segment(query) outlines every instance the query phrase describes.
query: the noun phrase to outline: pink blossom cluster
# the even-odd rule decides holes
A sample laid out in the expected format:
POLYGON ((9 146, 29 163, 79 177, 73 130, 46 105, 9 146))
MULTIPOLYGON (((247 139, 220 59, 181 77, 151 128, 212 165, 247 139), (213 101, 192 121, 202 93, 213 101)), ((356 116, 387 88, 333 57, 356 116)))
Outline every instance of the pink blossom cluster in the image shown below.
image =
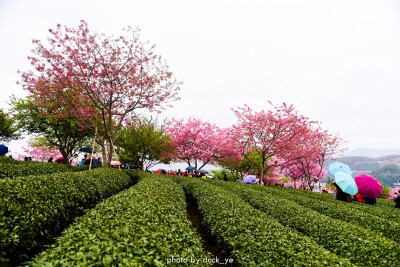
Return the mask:
POLYGON ((59 150, 55 148, 51 148, 47 146, 42 146, 36 147, 38 146, 33 146, 28 143, 28 147, 22 147, 23 153, 21 154, 17 153, 15 159, 22 161, 26 157, 31 157, 33 161, 47 162, 51 157, 55 160, 60 157, 62 157, 62 156, 59 150))
POLYGON ((208 122, 204 122, 198 119, 190 118, 186 121, 173 119, 167 123, 166 131, 170 135, 175 152, 172 156, 179 161, 183 161, 200 169, 206 164, 214 164, 223 162, 225 166, 234 168, 240 165, 243 158, 253 163, 261 177, 262 183, 272 184, 280 181, 284 176, 292 180, 297 188, 296 181, 302 182, 304 186, 310 186, 314 177, 322 178, 326 175, 326 171, 323 167, 324 162, 332 157, 335 153, 340 152, 341 138, 333 136, 321 128, 320 123, 309 119, 296 111, 293 106, 289 106, 284 103, 280 106, 275 106, 270 103, 273 107, 267 111, 254 111, 248 106, 240 107, 234 111, 239 121, 230 128, 222 129, 208 122), (199 161, 203 164, 198 168, 199 161), (255 152, 249 156, 250 151, 255 152))
MULTIPOLYGON (((51 117, 57 124, 57 118, 77 117, 80 122, 80 128, 92 130, 99 129, 98 142, 103 148, 106 142, 113 143, 118 137, 122 128, 131 117, 135 110, 144 109, 158 112, 169 106, 171 102, 179 99, 178 93, 180 89, 181 82, 173 78, 168 66, 162 58, 153 51, 155 46, 140 40, 140 30, 130 28, 124 29, 129 37, 121 36, 116 37, 89 31, 88 22, 82 21, 76 29, 57 25, 57 29, 49 29, 50 35, 47 46, 39 40, 34 40, 33 56, 28 57, 34 71, 19 71, 23 88, 29 92, 32 99, 32 104, 42 108, 42 114, 51 117)), ((111 145, 108 152, 110 156, 113 149, 111 145)))

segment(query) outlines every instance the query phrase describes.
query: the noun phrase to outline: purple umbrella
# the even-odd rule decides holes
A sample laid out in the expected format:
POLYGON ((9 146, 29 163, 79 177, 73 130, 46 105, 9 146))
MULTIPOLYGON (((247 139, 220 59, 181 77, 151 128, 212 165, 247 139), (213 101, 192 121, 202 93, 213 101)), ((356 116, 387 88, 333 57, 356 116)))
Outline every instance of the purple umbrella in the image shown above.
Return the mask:
POLYGON ((255 176, 251 175, 248 175, 244 178, 243 183, 251 183, 256 180, 255 176))

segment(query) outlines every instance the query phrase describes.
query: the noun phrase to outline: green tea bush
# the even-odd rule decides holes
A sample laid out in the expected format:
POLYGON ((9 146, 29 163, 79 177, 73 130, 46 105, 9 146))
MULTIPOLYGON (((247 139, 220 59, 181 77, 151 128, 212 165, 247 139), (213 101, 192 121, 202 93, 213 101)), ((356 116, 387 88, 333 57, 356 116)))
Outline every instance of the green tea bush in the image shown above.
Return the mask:
POLYGON ((0 179, 9 178, 22 177, 30 175, 37 175, 54 173, 59 172, 66 172, 70 170, 67 165, 61 164, 50 163, 38 162, 34 162, 6 163, 0 162, 0 179))
MULTIPOLYGON (((85 171, 89 170, 89 165, 85 165, 75 166, 76 167, 68 165, 69 170, 73 172, 85 171)), ((102 167, 97 165, 93 165, 92 164, 91 169, 95 169, 100 167, 102 167)))
POLYGON ((283 226, 275 220, 260 211, 255 209, 232 193, 219 187, 210 184, 204 181, 195 180, 187 183, 181 181, 187 194, 195 199, 198 204, 198 208, 203 216, 205 225, 210 229, 211 233, 218 241, 220 247, 224 248, 224 253, 234 258, 235 263, 240 266, 348 266, 352 264, 347 260, 342 258, 328 251, 322 246, 318 245, 316 242, 294 230, 283 226))
POLYGON ((332 201, 321 201, 317 198, 319 194, 313 193, 315 198, 308 198, 304 196, 308 193, 296 194, 284 190, 276 189, 272 187, 251 187, 254 189, 267 192, 275 196, 289 200, 291 200, 297 204, 311 209, 327 216, 333 218, 363 227, 379 233, 396 242, 400 239, 400 223, 392 221, 384 216, 378 216, 372 215, 374 209, 375 215, 380 208, 376 206, 361 204, 362 203, 349 204, 351 203, 336 200, 332 201), (366 209, 371 209, 371 212, 366 212, 366 209))
POLYGON ((385 206, 393 208, 395 206, 395 202, 394 204, 393 200, 386 199, 382 199, 378 198, 377 201, 378 206, 385 206))
MULTIPOLYGON (((255 208, 260 210, 279 221, 284 225, 295 229, 316 241, 332 252, 350 260, 356 265, 367 266, 396 266, 399 262, 400 258, 400 248, 397 243, 382 236, 373 231, 339 220, 334 219, 297 204, 289 200, 267 192, 268 188, 262 191, 253 189, 258 187, 232 183, 218 183, 225 189, 234 193, 255 208)), ((337 210, 344 212, 342 208, 336 207, 337 210)), ((354 214, 355 217, 361 214, 354 214)), ((330 209, 327 211, 334 211, 330 209)))
POLYGON ((130 177, 121 171, 104 168, 100 168, 89 172, 68 172, 37 176, 30 176, 18 178, 0 180, 0 252, 1 260, 17 262, 25 259, 39 248, 54 238, 69 224, 73 221, 75 217, 83 214, 85 209, 93 208, 100 201, 128 187, 131 183, 130 177))
POLYGON ((2 163, 17 164, 21 161, 18 161, 12 158, 4 156, 0 156, 0 164, 2 163))
POLYGON ((186 205, 184 192, 180 186, 169 179, 142 172, 129 171, 129 173, 140 176, 140 182, 135 186, 105 200, 79 219, 75 223, 65 230, 63 234, 51 248, 41 253, 29 265, 36 266, 164 266, 170 263, 174 266, 181 265, 176 262, 185 259, 189 262, 181 266, 189 266, 191 259, 202 259, 210 255, 203 252, 200 236, 195 231, 186 217, 186 205))

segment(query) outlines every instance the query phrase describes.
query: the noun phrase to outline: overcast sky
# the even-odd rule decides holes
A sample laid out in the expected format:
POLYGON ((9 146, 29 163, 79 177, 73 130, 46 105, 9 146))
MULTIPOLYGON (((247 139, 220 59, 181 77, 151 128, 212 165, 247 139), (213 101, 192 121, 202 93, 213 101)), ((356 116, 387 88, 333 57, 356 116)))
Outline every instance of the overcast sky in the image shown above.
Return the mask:
POLYGON ((175 76, 183 82, 180 95, 182 99, 174 104, 174 108, 162 113, 163 117, 187 118, 191 116, 211 121, 222 127, 227 127, 236 122, 231 108, 246 104, 256 110, 268 109, 268 100, 276 104, 284 102, 294 105, 299 112, 312 119, 321 121, 324 128, 346 140, 349 150, 362 147, 379 148, 400 148, 400 1, 369 0, 351 1, 346 0, 322 1, 287 1, 283 0, 237 1, 228 0, 200 1, 179 0, 171 1, 100 1, 0 0, 0 107, 8 108, 9 95, 25 96, 25 92, 15 82, 20 79, 16 71, 30 69, 27 57, 33 47, 31 39, 47 39, 49 28, 55 28, 57 23, 64 25, 76 27, 82 19, 87 21, 91 30, 117 36, 125 26, 137 26, 141 29, 142 39, 157 44, 156 51, 166 59, 175 76))

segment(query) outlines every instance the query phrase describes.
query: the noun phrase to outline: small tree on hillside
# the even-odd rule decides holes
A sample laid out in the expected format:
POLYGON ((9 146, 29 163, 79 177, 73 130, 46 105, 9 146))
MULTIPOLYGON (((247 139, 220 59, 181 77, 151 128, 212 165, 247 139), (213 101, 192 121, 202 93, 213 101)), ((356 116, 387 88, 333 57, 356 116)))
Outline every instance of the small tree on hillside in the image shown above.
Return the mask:
POLYGON ((121 133, 120 137, 116 143, 118 156, 122 163, 129 163, 146 170, 159 163, 168 164, 171 160, 170 158, 161 156, 162 154, 168 151, 166 154, 172 154, 172 148, 169 137, 164 131, 163 126, 158 126, 157 120, 143 118, 135 122, 135 124, 124 128, 121 133))

